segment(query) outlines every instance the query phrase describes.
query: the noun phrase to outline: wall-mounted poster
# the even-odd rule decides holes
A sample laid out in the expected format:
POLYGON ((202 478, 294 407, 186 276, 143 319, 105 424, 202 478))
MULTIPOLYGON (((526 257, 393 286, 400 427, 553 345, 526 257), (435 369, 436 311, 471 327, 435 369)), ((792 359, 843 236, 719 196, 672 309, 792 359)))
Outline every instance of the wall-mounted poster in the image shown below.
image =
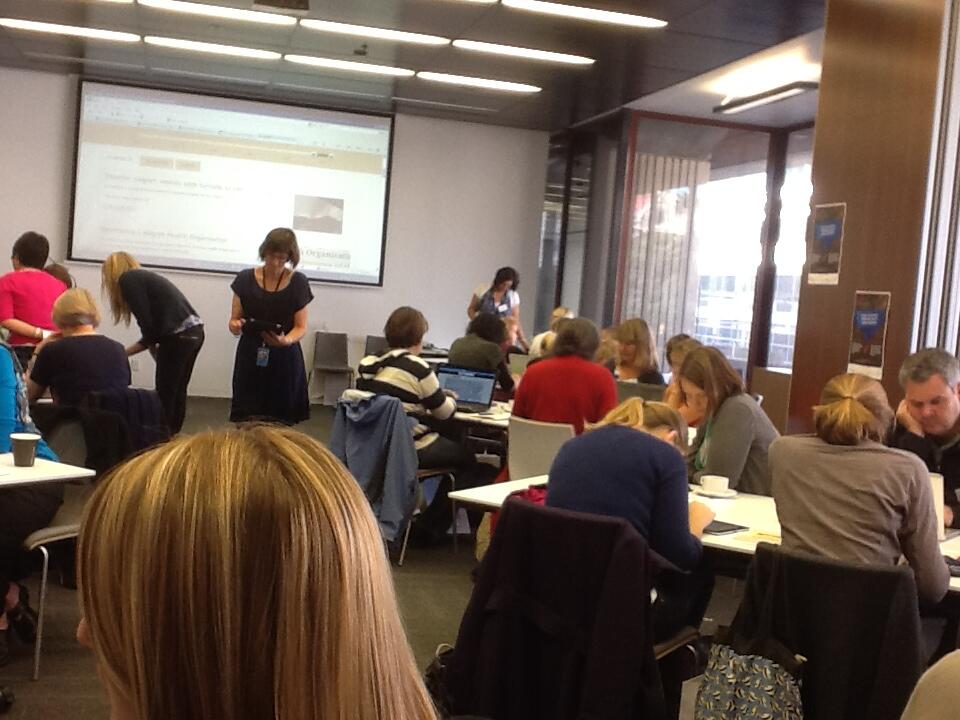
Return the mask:
POLYGON ((890 292, 857 291, 855 301, 847 372, 863 374, 878 380, 882 379, 885 340, 891 297, 890 292))
POLYGON ((811 234, 807 245, 808 285, 838 285, 839 278, 846 207, 846 203, 814 205, 810 226, 811 234))

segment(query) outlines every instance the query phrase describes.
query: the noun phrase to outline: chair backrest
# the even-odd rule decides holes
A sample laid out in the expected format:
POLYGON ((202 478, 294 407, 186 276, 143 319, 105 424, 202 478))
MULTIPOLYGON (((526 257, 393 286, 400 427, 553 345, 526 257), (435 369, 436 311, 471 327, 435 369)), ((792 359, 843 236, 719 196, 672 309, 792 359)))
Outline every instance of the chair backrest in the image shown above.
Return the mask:
POLYGON ((641 599, 648 596, 653 568, 645 539, 624 519, 566 511, 511 498, 505 503, 459 629, 448 675, 453 714, 469 714, 502 720, 665 717, 659 673, 653 655, 653 637, 649 630, 650 606, 641 599))
POLYGON ((515 353, 511 353, 509 357, 508 364, 510 373, 514 375, 522 375, 525 371, 528 364, 531 358, 528 354, 515 353))
POLYGON ((667 386, 652 384, 635 382, 617 381, 617 391, 618 403, 632 397, 639 397, 649 401, 661 401, 667 386))
POLYGON ((744 639, 771 637, 805 658, 801 691, 806 718, 899 719, 924 664, 916 586, 910 566, 881 566, 849 563, 787 551, 766 543, 760 543, 748 574, 744 597, 731 629, 744 639))
POLYGON ((364 354, 366 356, 374 355, 379 356, 386 354, 389 350, 389 344, 384 336, 368 335, 367 334, 365 343, 364 354))
POLYGON ((347 371, 351 369, 349 365, 347 346, 348 339, 346 333, 330 333, 317 331, 316 335, 313 364, 314 369, 325 370, 347 371))
POLYGON ((128 387, 92 392, 85 397, 84 403, 89 407, 116 412, 122 417, 127 426, 131 448, 135 452, 170 439, 170 431, 167 425, 163 408, 158 395, 154 390, 128 387))
POLYGON ((575 435, 574 427, 570 424, 550 423, 531 420, 512 415, 509 420, 508 439, 508 463, 510 476, 513 480, 547 474, 553 461, 561 446, 575 435))
POLYGON ((81 467, 85 466, 87 459, 87 447, 82 424, 79 420, 73 419, 59 422, 45 434, 45 439, 48 445, 56 454, 61 462, 81 467))

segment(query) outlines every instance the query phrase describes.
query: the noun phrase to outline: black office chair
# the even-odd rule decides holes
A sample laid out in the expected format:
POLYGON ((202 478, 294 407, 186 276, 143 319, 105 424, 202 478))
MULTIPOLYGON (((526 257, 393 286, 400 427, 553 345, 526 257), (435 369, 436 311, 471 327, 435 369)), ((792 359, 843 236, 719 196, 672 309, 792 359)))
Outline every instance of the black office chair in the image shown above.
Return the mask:
POLYGON ((381 356, 385 354, 389 351, 389 345, 385 337, 374 335, 367 335, 366 337, 364 351, 364 356, 381 356))
POLYGON ((760 543, 748 574, 743 600, 731 628, 733 635, 755 643, 770 638, 803 658, 801 693, 805 720, 831 719, 856 720, 898 720, 924 667, 916 584, 909 566, 880 566, 848 563, 787 551, 766 543, 760 543))

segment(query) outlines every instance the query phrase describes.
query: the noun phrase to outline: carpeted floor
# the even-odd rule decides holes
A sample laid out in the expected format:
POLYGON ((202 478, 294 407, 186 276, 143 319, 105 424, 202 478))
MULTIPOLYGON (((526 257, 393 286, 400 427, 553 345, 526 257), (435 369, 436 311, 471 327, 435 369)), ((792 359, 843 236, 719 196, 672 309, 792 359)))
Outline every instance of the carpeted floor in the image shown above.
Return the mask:
MULTIPOLYGON (((12 719, 49 720, 104 720, 110 716, 91 655, 76 642, 74 635, 79 616, 77 593, 59 586, 54 571, 48 597, 40 680, 31 682, 32 648, 13 646, 11 662, 0 670, 0 686, 11 687, 17 699, 7 717, 12 719)), ((455 555, 451 546, 409 549, 404 567, 394 569, 394 579, 401 612, 418 665, 425 668, 439 643, 454 642, 461 615, 472 591, 470 572, 473 566, 472 549, 463 544, 455 555)), ((229 400, 193 397, 190 401, 184 433, 226 426, 229 400)), ((739 600, 738 588, 734 583, 720 579, 708 615, 707 631, 716 623, 729 623, 739 600)), ((313 406, 313 418, 297 427, 302 431, 321 440, 328 439, 333 415, 331 408, 313 406)), ((692 680, 685 686, 683 718, 691 718, 697 680, 692 680)), ((27 580, 33 604, 38 604, 40 570, 27 580)))

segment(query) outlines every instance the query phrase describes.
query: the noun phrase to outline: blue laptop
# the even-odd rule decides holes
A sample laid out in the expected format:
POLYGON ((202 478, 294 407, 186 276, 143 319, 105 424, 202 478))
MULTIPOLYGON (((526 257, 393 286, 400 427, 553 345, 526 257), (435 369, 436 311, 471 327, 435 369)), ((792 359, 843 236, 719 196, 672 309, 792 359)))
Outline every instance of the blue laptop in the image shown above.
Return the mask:
POLYGON ((481 412, 489 409, 492 402, 496 381, 496 372, 459 367, 451 365, 442 365, 437 368, 437 375, 441 388, 455 392, 458 410, 465 412, 481 412))

